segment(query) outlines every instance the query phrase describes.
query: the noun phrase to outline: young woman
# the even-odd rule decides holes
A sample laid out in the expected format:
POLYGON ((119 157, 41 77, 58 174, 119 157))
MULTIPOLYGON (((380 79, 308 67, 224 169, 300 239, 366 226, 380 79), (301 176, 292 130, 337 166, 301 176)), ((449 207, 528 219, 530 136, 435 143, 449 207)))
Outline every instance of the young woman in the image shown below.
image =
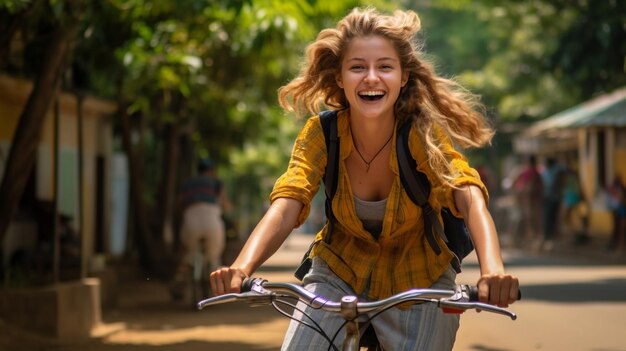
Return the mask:
MULTIPOLYGON (((318 233, 312 254, 314 263, 302 282, 307 289, 332 300, 347 294, 355 294, 363 299, 376 300, 412 288, 452 288, 456 272, 451 267, 452 254, 438 237, 443 252, 437 256, 425 240, 421 209, 410 201, 400 181, 395 149, 396 129, 399 123, 412 120, 409 147, 419 169, 427 175, 432 189, 429 201, 434 208, 449 207, 456 216, 464 218, 470 230, 479 260, 481 272, 478 282, 480 301, 506 307, 517 299, 518 279, 504 272, 496 230, 486 205, 488 194, 477 173, 453 146, 472 147, 487 144, 493 135, 475 98, 451 81, 437 76, 431 66, 425 62, 414 38, 420 27, 420 20, 414 12, 397 11, 392 15, 384 15, 371 8, 354 10, 338 23, 336 28, 323 30, 307 50, 307 63, 296 78, 279 91, 279 101, 286 110, 298 114, 317 114, 321 105, 338 110, 338 134, 341 139, 338 186, 333 201, 334 224, 331 243, 324 242, 328 225, 318 233)), ((212 290, 218 294, 238 291, 242 280, 251 274, 279 248, 290 232, 307 218, 313 196, 318 191, 326 163, 326 148, 319 116, 308 119, 296 140, 288 168, 277 181, 271 194, 271 206, 254 230, 234 264, 211 273, 212 290)), ((372 321, 383 350, 448 350, 452 348, 459 323, 459 316, 441 313, 435 306, 418 305, 389 310, 372 321)), ((295 350, 317 350, 328 348, 327 342, 310 329, 292 321, 282 349, 295 350)), ((341 324, 341 319, 322 315, 318 320, 331 335, 341 324)), ((318 317, 325 312, 307 311, 318 317)))

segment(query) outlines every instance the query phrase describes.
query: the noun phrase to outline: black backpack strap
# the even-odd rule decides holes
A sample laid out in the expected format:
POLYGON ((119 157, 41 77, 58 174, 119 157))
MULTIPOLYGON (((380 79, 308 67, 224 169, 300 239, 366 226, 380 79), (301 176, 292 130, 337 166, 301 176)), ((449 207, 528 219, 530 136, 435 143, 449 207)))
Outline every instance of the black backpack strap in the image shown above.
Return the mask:
MULTIPOLYGON (((334 219, 335 218, 332 209, 332 199, 336 192, 338 175, 339 147, 339 139, 337 129, 337 111, 331 110, 321 111, 319 115, 325 139, 327 151, 327 162, 323 179, 326 194, 325 209, 328 225, 328 232, 324 239, 325 243, 330 243, 334 219)), ((310 254, 315 244, 315 240, 309 247, 302 260, 301 263, 294 273, 295 277, 301 281, 310 269, 312 264, 310 254)))
POLYGON ((338 179, 339 155, 339 139, 337 129, 337 110, 326 110, 319 114, 320 120, 324 134, 327 150, 327 162, 323 179, 326 197, 325 204, 325 211, 328 224, 328 233, 324 239, 325 243, 330 243, 333 226, 334 215, 332 209, 332 200, 336 192, 338 179))
POLYGON ((447 239, 442 225, 439 220, 437 215, 430 205, 428 201, 430 190, 430 184, 425 174, 421 172, 417 171, 417 165, 415 160, 410 153, 409 144, 409 133, 413 122, 409 121, 400 126, 397 135, 396 147, 401 181, 406 192, 410 199, 416 204, 422 208, 424 221, 424 228, 427 239, 434 252, 438 255, 442 252, 436 240, 432 229, 443 238, 447 243, 447 239))

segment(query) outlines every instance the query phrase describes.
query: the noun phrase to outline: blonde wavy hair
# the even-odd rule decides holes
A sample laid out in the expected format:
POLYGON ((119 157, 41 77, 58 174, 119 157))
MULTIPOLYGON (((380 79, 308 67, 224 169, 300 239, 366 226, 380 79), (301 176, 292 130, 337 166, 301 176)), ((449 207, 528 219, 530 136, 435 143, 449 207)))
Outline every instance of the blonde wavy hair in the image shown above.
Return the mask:
POLYGON ((442 132, 456 145, 462 148, 479 147, 490 143, 494 131, 485 117, 485 109, 478 96, 469 92, 455 81, 438 76, 432 64, 423 58, 422 45, 416 37, 421 28, 420 20, 416 12, 396 10, 391 16, 382 14, 372 7, 354 9, 338 23, 336 27, 322 30, 314 42, 307 47, 305 63, 298 76, 286 85, 280 88, 278 96, 280 105, 288 112, 293 112, 298 116, 309 114, 318 114, 324 106, 337 109, 347 109, 349 105, 343 90, 336 84, 336 77, 340 72, 343 55, 349 44, 355 38, 373 36, 381 36, 389 40, 394 46, 400 59, 402 70, 409 73, 408 83, 402 89, 394 108, 395 117, 401 123, 410 119, 423 136, 430 166, 434 169, 444 183, 450 184, 457 175, 449 163, 440 133, 442 132))

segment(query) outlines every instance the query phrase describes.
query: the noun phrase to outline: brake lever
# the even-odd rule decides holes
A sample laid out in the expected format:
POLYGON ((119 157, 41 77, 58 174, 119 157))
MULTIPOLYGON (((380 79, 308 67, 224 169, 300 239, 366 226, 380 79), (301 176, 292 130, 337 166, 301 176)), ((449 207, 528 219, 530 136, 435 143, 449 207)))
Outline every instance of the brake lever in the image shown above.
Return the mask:
POLYGON ((196 305, 199 311, 206 307, 212 305, 232 302, 241 299, 243 294, 232 293, 226 294, 209 298, 199 301, 196 305))
POLYGON ((470 309, 483 310, 485 311, 503 315, 510 317, 512 320, 516 320, 517 316, 515 313, 503 308, 485 303, 477 302, 470 302, 454 301, 446 299, 439 300, 439 306, 442 308, 455 309, 466 310, 470 309))

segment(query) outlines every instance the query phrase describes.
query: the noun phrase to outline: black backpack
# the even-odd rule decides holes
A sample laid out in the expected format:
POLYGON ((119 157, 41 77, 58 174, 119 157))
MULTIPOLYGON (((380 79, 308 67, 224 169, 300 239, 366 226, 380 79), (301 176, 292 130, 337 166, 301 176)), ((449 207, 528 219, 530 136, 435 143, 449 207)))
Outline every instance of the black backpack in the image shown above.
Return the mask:
MULTIPOLYGON (((457 273, 461 272, 461 261, 474 249, 468 229, 463 219, 457 218, 446 208, 442 208, 441 213, 443 220, 443 228, 433 209, 428 202, 430 191, 430 183, 426 175, 416 169, 417 163, 410 153, 408 139, 411 124, 410 120, 398 127, 396 148, 401 181, 407 194, 412 201, 422 208, 427 241, 437 255, 441 254, 441 250, 435 238, 435 233, 441 236, 455 256, 452 262, 453 267, 457 273)), ((329 230, 324 240, 327 244, 331 242, 332 230, 334 215, 332 211, 332 200, 337 188, 339 153, 339 138, 337 134, 337 110, 326 110, 319 114, 325 138, 327 150, 327 163, 323 179, 326 192, 325 209, 329 230)), ((313 244, 311 244, 295 274, 297 278, 301 280, 310 268, 311 264, 310 254, 313 244)))

